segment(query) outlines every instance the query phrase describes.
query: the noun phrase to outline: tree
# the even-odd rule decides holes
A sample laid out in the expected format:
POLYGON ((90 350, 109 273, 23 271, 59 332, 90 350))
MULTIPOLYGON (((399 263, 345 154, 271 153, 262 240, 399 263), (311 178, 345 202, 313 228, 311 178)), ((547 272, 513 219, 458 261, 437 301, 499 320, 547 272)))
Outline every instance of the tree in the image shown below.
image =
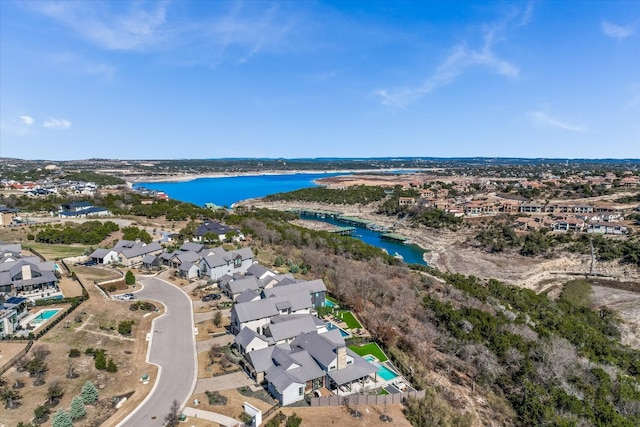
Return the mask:
POLYGON ((73 427, 73 421, 69 413, 68 413, 61 407, 53 416, 52 427, 73 427))
POLYGON ((177 400, 174 400, 170 408, 169 413, 165 417, 164 422, 166 427, 178 427, 179 423, 180 413, 180 406, 177 400))
POLYGON ((131 333, 132 329, 133 320, 123 320, 125 321, 121 321, 118 325, 118 332, 123 335, 128 335, 131 333))
POLYGON ((93 383, 88 379, 82 388, 80 394, 84 403, 89 404, 96 402, 98 399, 98 391, 93 383))
POLYGON ((94 359, 94 365, 96 369, 101 370, 105 370, 107 365, 106 357, 105 352, 104 350, 98 350, 95 352, 94 359))
POLYGON ((7 408, 10 409, 17 407, 18 401, 22 399, 22 395, 16 390, 10 387, 4 386, 0 391, 0 397, 4 401, 7 408))
POLYGON ((35 421, 40 424, 46 420, 47 415, 49 415, 51 411, 50 411, 49 407, 45 405, 40 405, 42 406, 39 406, 34 409, 34 413, 35 421))
POLYGON ((128 270, 126 274, 125 275, 125 281, 126 285, 130 286, 135 285, 136 281, 135 276, 131 270, 128 270))
POLYGON ((58 400, 64 395, 64 391, 62 387, 58 381, 54 381, 49 384, 49 386, 47 392, 47 397, 49 401, 49 404, 53 405, 54 404, 56 400, 58 400))
POLYGON ((216 327, 220 327, 222 323, 222 315, 220 311, 218 309, 215 314, 213 320, 213 322, 216 327))
POLYGON ((113 359, 109 359, 106 367, 107 372, 117 372, 118 369, 117 364, 113 359))
POLYGON ((72 401, 69 410, 69 414, 74 421, 86 415, 86 411, 85 406, 83 400, 81 396, 75 396, 72 401))
POLYGON ((289 416, 285 424, 286 427, 298 427, 302 424, 302 420, 295 412, 290 416, 289 416))

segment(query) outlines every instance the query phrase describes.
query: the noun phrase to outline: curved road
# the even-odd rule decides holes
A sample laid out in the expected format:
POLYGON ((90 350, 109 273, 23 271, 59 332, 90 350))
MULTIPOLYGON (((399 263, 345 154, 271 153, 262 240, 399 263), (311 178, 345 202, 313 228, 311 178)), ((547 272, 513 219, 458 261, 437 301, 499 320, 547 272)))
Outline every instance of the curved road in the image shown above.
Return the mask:
POLYGON ((197 358, 194 331, 192 303, 189 297, 178 287, 158 278, 150 278, 139 281, 145 287, 136 293, 137 298, 156 301, 165 305, 165 314, 153 321, 151 337, 147 354, 147 361, 160 367, 158 377, 150 393, 142 403, 117 426, 120 427, 155 427, 162 426, 174 400, 178 401, 182 407, 191 394, 195 386, 197 370, 197 358))

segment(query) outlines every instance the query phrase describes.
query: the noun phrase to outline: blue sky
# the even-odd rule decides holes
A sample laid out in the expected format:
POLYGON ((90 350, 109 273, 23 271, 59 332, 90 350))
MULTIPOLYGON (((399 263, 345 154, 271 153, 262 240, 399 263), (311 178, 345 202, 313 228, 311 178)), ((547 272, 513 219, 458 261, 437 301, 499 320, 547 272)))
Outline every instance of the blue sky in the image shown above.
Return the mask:
POLYGON ((287 1, 283 2, 167 1, 1 1, 0 6, 0 157, 59 160, 93 158, 146 159, 247 157, 357 157, 370 156, 640 158, 640 1, 446 1, 287 1))

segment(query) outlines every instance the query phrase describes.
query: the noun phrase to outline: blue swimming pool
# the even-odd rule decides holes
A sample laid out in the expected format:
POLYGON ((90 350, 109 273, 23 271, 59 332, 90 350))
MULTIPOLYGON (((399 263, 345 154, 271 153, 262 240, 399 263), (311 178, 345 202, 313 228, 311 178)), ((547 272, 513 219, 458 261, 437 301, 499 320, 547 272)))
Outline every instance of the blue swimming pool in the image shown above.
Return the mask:
POLYGON ((364 359, 376 366, 378 368, 377 375, 386 381, 390 381, 399 376, 399 375, 394 372, 382 364, 378 362, 374 356, 370 355, 365 355, 364 359))
POLYGON ((54 315, 60 311, 60 309, 49 309, 47 310, 43 310, 38 313, 31 321, 32 324, 39 324, 49 319, 54 316, 54 315))
POLYGON ((329 300, 330 299, 325 299, 325 306, 328 307, 335 307, 336 304, 329 300))
POLYGON ((327 324, 327 329, 330 330, 338 329, 339 330, 341 335, 344 337, 350 336, 350 334, 341 328, 334 324, 330 322, 325 322, 326 326, 327 324))

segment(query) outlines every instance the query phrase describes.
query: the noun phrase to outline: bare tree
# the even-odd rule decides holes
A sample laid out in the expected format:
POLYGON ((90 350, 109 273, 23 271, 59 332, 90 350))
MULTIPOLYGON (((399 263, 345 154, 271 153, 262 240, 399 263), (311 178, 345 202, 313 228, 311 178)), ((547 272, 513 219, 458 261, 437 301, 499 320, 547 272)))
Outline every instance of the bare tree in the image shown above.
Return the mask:
POLYGON ((178 427, 180 420, 180 405, 178 401, 174 400, 170 408, 169 413, 165 417, 164 422, 166 427, 178 427))

